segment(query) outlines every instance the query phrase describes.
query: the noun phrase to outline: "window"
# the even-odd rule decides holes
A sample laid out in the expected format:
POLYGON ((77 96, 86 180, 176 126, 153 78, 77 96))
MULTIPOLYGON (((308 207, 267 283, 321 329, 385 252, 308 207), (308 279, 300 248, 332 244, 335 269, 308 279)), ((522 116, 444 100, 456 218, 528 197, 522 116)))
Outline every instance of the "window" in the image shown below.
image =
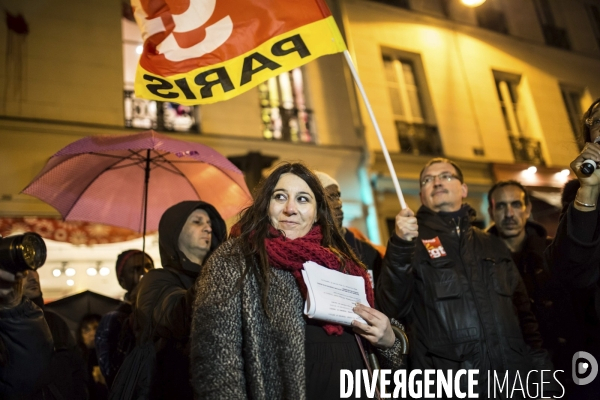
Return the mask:
POLYGON ((589 17, 599 48, 600 48, 600 7, 590 4, 586 4, 586 10, 589 17))
POLYGON ((153 129, 161 131, 199 132, 198 117, 198 110, 196 106, 185 106, 170 102, 162 102, 136 98, 133 91, 135 75, 143 43, 139 29, 135 22, 125 17, 122 20, 122 34, 124 69, 124 81, 123 102, 126 127, 140 129, 153 129))
POLYGON ((519 101, 519 93, 521 76, 517 75, 498 71, 493 71, 497 93, 505 125, 516 161, 522 161, 540 164, 544 163, 541 152, 541 141, 527 137, 527 134, 522 129, 525 116, 521 109, 519 101))
POLYGON ((289 72, 286 72, 259 85, 260 102, 263 125, 263 138, 271 140, 283 140, 297 142, 316 143, 316 136, 312 120, 312 111, 308 106, 304 86, 304 80, 302 68, 297 68, 289 72))
POLYGON ((420 63, 420 57, 412 55, 401 55, 383 54, 383 61, 388 92, 400 144, 401 152, 405 153, 429 155, 441 155, 442 151, 440 137, 436 126, 428 120, 425 108, 426 88, 416 71, 422 72, 422 67, 420 63))
POLYGON ((197 111, 195 106, 186 106, 170 102, 162 102, 136 98, 133 91, 125 89, 124 96, 125 126, 129 128, 148 129, 153 129, 161 131, 194 132, 198 132, 198 128, 196 120, 197 111))
POLYGON ((580 149, 583 149, 584 144, 583 139, 580 134, 580 123, 583 112, 581 105, 583 90, 571 87, 565 85, 561 85, 561 91, 573 133, 578 142, 580 149))
POLYGON ((505 16, 497 0, 487 0, 485 3, 475 8, 476 18, 479 26, 491 30, 498 32, 507 34, 508 30, 505 16))
POLYGON ((519 120, 519 111, 518 107, 519 97, 518 89, 521 76, 494 71, 494 75, 497 92, 501 107, 507 133, 511 136, 521 136, 521 130, 519 120))
POLYGON ((534 0, 537 16, 542 28, 543 33, 546 45, 566 49, 570 49, 570 44, 566 30, 557 26, 555 19, 549 0, 534 0))

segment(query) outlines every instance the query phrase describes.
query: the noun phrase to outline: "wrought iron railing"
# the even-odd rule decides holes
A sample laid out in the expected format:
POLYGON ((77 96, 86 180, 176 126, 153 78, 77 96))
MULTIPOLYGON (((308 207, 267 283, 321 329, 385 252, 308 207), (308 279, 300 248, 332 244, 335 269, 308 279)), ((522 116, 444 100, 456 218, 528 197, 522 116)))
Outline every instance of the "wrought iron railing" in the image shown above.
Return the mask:
POLYGON ((396 127, 400 145, 401 152, 416 155, 423 155, 438 156, 443 155, 443 151, 440 136, 437 127, 432 125, 414 123, 412 124, 401 121, 396 121, 396 127))
POLYGON ((144 99, 136 98, 133 91, 129 90, 124 90, 124 104, 125 126, 129 128, 144 129, 153 129, 161 131, 198 132, 197 110, 195 106, 185 106, 170 102, 163 102, 144 99))
POLYGON ((541 148, 541 142, 538 140, 530 138, 509 136, 514 156, 516 161, 526 162, 538 165, 543 165, 544 161, 541 148))
POLYGON ((295 142, 314 143, 315 139, 313 117, 313 111, 309 109, 300 110, 296 108, 285 108, 281 107, 262 107, 262 117, 264 129, 263 135, 265 139, 274 140, 281 140, 295 142))

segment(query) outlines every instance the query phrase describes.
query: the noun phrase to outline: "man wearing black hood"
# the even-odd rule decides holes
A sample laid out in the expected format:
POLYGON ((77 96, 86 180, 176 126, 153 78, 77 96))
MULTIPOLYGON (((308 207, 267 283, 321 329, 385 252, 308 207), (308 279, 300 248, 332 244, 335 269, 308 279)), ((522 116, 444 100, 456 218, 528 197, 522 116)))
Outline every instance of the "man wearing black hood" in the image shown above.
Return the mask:
POLYGON ((194 297, 194 283, 200 272, 202 266, 209 256, 226 238, 226 225, 216 209, 210 204, 200 201, 185 201, 168 208, 161 218, 159 225, 159 248, 163 269, 152 270, 141 280, 134 313, 138 329, 137 338, 147 337, 149 333, 154 333, 153 339, 156 347, 157 369, 150 392, 153 399, 193 399, 193 394, 190 383, 189 366, 189 341, 191 318, 191 308, 194 297))

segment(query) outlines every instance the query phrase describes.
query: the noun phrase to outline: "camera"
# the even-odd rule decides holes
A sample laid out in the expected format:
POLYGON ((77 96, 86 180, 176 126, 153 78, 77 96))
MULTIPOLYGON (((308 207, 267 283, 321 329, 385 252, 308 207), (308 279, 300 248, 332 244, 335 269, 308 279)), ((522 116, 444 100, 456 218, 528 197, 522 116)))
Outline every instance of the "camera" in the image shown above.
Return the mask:
POLYGON ((4 238, 0 237, 0 268, 14 274, 28 270, 35 270, 42 266, 46 260, 46 246, 44 241, 40 235, 36 233, 28 232, 23 234, 6 237, 4 238))

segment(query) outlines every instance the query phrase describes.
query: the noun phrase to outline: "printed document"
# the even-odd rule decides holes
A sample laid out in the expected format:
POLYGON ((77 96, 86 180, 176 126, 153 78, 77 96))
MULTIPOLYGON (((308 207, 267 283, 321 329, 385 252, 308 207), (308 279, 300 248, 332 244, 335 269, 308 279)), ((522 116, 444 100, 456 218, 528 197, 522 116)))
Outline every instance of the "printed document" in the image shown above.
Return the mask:
POLYGON ((360 303, 370 307, 366 297, 364 277, 360 276, 354 276, 324 267, 312 261, 308 261, 303 264, 302 274, 307 287, 307 298, 305 304, 304 312, 308 317, 328 322, 349 326, 354 319, 364 323, 365 321, 353 311, 355 304, 360 303))

